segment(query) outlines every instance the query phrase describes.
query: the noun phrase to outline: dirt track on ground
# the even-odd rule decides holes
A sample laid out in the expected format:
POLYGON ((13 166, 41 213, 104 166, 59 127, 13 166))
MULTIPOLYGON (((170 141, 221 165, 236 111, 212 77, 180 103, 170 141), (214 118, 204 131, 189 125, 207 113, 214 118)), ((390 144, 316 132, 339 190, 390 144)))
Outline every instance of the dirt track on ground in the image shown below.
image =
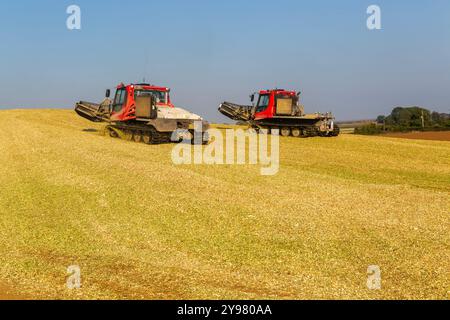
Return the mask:
POLYGON ((449 141, 450 141, 450 131, 442 131, 440 132, 421 132, 399 133, 391 133, 383 135, 384 136, 398 138, 410 139, 423 140, 449 141))

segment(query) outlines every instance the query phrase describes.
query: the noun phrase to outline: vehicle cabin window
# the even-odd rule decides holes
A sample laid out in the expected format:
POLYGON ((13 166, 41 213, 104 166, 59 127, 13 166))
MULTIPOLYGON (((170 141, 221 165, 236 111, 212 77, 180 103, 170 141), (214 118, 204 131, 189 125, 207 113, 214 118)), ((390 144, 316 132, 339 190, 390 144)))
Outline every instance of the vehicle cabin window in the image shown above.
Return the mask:
POLYGON ((292 107, 293 106, 297 105, 299 98, 298 100, 298 96, 284 95, 280 94, 276 96, 276 101, 278 106, 278 101, 280 100, 292 103, 292 107))
POLYGON ((126 97, 127 93, 126 89, 118 89, 116 92, 116 96, 115 96, 113 108, 113 112, 120 112, 126 100, 126 97))
POLYGON ((260 95, 257 106, 256 111, 257 113, 265 111, 269 105, 269 100, 270 96, 268 95, 260 95))
POLYGON ((152 94, 157 103, 167 103, 166 94, 166 92, 154 90, 136 90, 135 93, 135 98, 139 96, 147 95, 152 94))

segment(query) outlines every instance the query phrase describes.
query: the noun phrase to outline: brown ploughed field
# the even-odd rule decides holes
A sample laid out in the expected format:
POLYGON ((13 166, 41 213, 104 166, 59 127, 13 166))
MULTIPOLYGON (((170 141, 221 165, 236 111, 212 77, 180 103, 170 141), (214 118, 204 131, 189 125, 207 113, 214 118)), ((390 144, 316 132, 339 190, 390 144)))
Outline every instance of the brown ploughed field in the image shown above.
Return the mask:
POLYGON ((427 140, 446 141, 450 141, 450 131, 440 131, 436 132, 421 132, 399 133, 391 133, 383 135, 384 136, 398 138, 410 139, 427 140))

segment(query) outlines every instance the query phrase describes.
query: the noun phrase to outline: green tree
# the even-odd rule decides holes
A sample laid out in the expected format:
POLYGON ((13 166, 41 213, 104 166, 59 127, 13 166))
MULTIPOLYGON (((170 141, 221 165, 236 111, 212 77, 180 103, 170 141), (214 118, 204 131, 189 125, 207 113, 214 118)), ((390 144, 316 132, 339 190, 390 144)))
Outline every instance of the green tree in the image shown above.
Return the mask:
POLYGON ((378 124, 384 124, 386 120, 386 116, 382 115, 381 115, 379 116, 378 116, 376 121, 377 121, 378 124))
POLYGON ((393 125, 408 128, 413 127, 422 127, 422 123, 426 126, 430 126, 432 122, 431 119, 431 114, 429 110, 419 107, 415 106, 413 107, 405 107, 407 108, 400 107, 394 108, 389 118, 389 122, 393 125), (423 116, 423 122, 421 121, 423 116))

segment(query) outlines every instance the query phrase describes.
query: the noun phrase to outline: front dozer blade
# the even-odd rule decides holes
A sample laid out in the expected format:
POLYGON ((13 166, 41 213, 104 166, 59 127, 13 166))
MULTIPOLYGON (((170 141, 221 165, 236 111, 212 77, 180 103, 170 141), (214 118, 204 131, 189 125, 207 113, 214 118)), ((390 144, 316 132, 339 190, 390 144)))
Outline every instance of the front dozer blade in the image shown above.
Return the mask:
POLYGON ((223 102, 219 107, 219 112, 231 119, 237 121, 246 121, 246 122, 251 120, 251 112, 252 108, 251 106, 247 106, 239 105, 228 102, 223 102))
POLYGON ((78 115, 79 115, 84 118, 93 122, 101 122, 106 121, 106 119, 105 114, 101 112, 101 106, 102 105, 93 103, 81 101, 76 104, 75 109, 78 115))

